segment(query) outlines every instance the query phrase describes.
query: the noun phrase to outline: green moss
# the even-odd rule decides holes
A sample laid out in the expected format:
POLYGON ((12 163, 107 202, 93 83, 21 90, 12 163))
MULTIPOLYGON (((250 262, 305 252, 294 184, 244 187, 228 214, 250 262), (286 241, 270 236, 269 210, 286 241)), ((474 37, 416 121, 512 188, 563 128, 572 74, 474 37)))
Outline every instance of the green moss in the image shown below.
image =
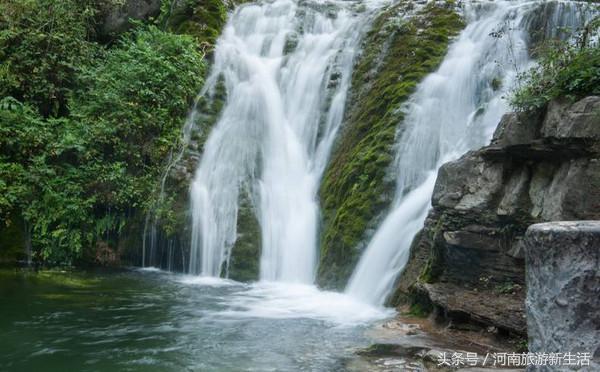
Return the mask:
POLYGON ((421 304, 417 303, 413 303, 410 307, 409 312, 406 314, 408 315, 421 318, 424 318, 428 316, 431 310, 426 308, 421 305, 421 304))
POLYGON ((502 80, 498 78, 493 78, 490 84, 491 84, 491 86, 494 91, 498 91, 502 86, 502 80))
POLYGON ((253 212, 250 202, 247 197, 243 197, 240 203, 240 208, 238 214, 238 222, 237 220, 238 234, 237 239, 231 253, 228 269, 228 278, 239 281, 254 281, 259 279, 259 267, 261 240, 260 226, 256 217, 253 212))
POLYGON ((353 91, 344 129, 325 174, 320 194, 323 210, 324 226, 321 238, 321 259, 319 269, 319 282, 322 286, 340 288, 345 284, 360 255, 359 243, 365 238, 365 232, 388 206, 393 192, 393 183, 385 177, 393 158, 393 146, 398 125, 404 118, 400 107, 414 91, 418 83, 439 65, 445 54, 450 40, 463 26, 463 22, 450 4, 430 4, 411 18, 403 19, 409 5, 401 4, 388 9, 375 20, 371 30, 366 36, 362 55, 355 67, 353 78, 353 91))
POLYGON ((397 350, 400 347, 396 344, 385 344, 377 343, 379 344, 374 344, 364 349, 355 352, 359 355, 370 356, 386 356, 395 355, 397 350))
POLYGON ((227 8, 225 4, 222 0, 185 0, 183 4, 175 7, 171 3, 162 11, 167 13, 165 24, 166 28, 176 33, 191 35, 197 39, 200 43, 209 48, 213 47, 222 30, 227 18, 227 8))
POLYGON ((431 247, 430 256, 424 269, 419 278, 419 281, 427 283, 433 283, 440 277, 444 270, 444 256, 445 244, 443 236, 445 216, 443 214, 438 220, 436 225, 433 231, 426 231, 430 235, 429 239, 432 243, 431 247))

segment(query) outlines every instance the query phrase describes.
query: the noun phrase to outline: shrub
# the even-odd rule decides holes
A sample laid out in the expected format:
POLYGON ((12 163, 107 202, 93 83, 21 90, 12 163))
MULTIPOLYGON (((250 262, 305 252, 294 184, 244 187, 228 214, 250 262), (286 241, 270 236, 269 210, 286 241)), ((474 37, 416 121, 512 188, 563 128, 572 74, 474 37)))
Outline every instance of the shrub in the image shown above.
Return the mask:
MULTIPOLYGON (((160 31, 156 27, 139 25, 109 50, 96 53, 96 59, 79 58, 81 50, 55 49, 49 59, 48 65, 35 72, 35 81, 1 88, 0 113, 0 229, 6 226, 26 226, 36 259, 53 264, 70 264, 101 240, 105 241, 118 236, 132 210, 143 210, 154 190, 168 153, 175 147, 190 104, 202 82, 205 64, 193 38, 160 31), (61 92, 58 96, 49 92, 61 92)), ((18 49, 0 52, 11 61, 33 58, 17 68, 10 67, 1 78, 22 82, 27 81, 26 65, 33 63, 46 49, 47 43, 27 43, 23 54, 18 49)), ((100 47, 85 40, 85 33, 75 40, 82 24, 76 23, 73 30, 65 31, 75 44, 100 51, 100 47)), ((25 37, 27 22, 24 30, 19 23, 14 25, 15 33, 25 37)), ((28 0, 10 2, 35 7, 28 0)), ((76 15, 65 15, 70 20, 76 15)))
POLYGON ((511 102, 514 109, 518 111, 529 111, 543 108, 549 101, 561 97, 575 99, 588 95, 595 95, 600 94, 600 45, 598 45, 598 37, 600 37, 600 16, 584 28, 575 41, 561 41, 553 40, 546 43, 536 51, 538 58, 538 65, 520 76, 520 88, 514 92, 511 102))

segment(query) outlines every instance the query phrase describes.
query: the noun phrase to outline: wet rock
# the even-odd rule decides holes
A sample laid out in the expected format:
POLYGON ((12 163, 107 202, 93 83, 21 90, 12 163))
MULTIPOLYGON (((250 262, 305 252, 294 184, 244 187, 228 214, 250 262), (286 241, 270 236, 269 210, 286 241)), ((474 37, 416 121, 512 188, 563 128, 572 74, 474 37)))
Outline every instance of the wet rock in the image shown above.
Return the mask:
MULTIPOLYGON (((528 319, 529 351, 544 353, 588 353, 593 357, 588 370, 600 370, 600 221, 579 221, 575 222, 557 222, 536 224, 528 228, 525 238, 527 267, 527 295, 526 306, 528 319)), ((558 370, 551 367, 531 367, 527 370, 543 371, 558 370)), ((576 365, 571 368, 563 365, 560 370, 577 370, 576 365)))
POLYGON ((469 321, 481 324, 490 325, 521 334, 526 334, 526 324, 524 300, 524 294, 521 292, 513 294, 502 294, 494 290, 466 290, 461 286, 457 284, 443 283, 437 284, 423 284, 422 287, 429 295, 433 303, 451 312, 453 317, 465 323, 469 321))
POLYGON ((503 180, 503 168, 502 164, 498 163, 489 164, 475 152, 471 152, 466 155, 460 161, 447 163, 439 170, 438 177, 432 199, 432 204, 436 206, 438 205, 445 208, 453 208, 459 210, 482 210, 487 208, 494 195, 502 188, 503 180))
POLYGON ((130 19, 139 20, 145 20, 157 16, 160 12, 161 0, 126 0, 122 5, 118 6, 113 5, 109 8, 103 9, 98 33, 101 38, 109 39, 128 30, 131 26, 130 19))
POLYGON ((247 190, 243 190, 242 196, 240 198, 237 225, 237 237, 234 245, 232 249, 226 271, 225 276, 231 279, 242 282, 255 281, 259 279, 259 266, 261 243, 261 231, 259 221, 255 214, 250 194, 247 190))

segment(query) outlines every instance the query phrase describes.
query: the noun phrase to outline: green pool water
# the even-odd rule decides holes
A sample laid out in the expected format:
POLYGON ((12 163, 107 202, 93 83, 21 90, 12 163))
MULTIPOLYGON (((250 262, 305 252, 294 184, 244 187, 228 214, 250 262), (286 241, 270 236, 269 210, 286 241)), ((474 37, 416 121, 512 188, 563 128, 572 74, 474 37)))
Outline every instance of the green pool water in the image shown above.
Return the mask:
POLYGON ((321 292, 311 286, 267 284, 245 284, 209 278, 197 278, 152 270, 96 271, 59 272, 51 271, 36 272, 3 268, 0 273, 0 371, 298 371, 346 371, 356 349, 370 344, 365 332, 377 320, 389 315, 383 311, 362 306, 339 294, 321 292))

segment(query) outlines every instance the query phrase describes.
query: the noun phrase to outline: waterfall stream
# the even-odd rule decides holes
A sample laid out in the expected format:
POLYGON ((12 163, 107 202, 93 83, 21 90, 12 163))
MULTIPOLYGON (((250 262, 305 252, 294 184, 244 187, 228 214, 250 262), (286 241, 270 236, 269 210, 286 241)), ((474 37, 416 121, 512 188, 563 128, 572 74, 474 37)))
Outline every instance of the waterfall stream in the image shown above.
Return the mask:
POLYGON ((190 273, 208 276, 220 276, 237 238, 237 219, 241 197, 249 200, 260 226, 262 242, 259 277, 264 280, 309 283, 314 281, 317 250, 318 206, 316 193, 335 136, 341 123, 354 60, 362 30, 370 12, 379 3, 343 1, 309 2, 286 0, 276 0, 241 6, 232 15, 216 46, 215 61, 204 91, 211 92, 222 82, 228 95, 221 114, 205 145, 204 152, 191 189, 192 217, 192 233, 190 273))
POLYGON ((469 150, 483 146, 489 141, 502 116, 509 108, 506 97, 518 81, 518 74, 533 65, 528 54, 532 39, 568 35, 590 17, 591 9, 581 2, 499 1, 492 3, 465 3, 465 14, 467 26, 452 45, 438 70, 423 81, 405 108, 406 116, 398 134, 396 158, 393 171, 396 175, 396 195, 391 210, 373 237, 360 260, 346 288, 348 294, 371 304, 382 305, 392 289, 395 279, 407 263, 413 238, 422 227, 428 212, 438 169, 443 163, 456 159, 469 150), (547 12, 545 25, 539 25, 539 15, 547 12))

